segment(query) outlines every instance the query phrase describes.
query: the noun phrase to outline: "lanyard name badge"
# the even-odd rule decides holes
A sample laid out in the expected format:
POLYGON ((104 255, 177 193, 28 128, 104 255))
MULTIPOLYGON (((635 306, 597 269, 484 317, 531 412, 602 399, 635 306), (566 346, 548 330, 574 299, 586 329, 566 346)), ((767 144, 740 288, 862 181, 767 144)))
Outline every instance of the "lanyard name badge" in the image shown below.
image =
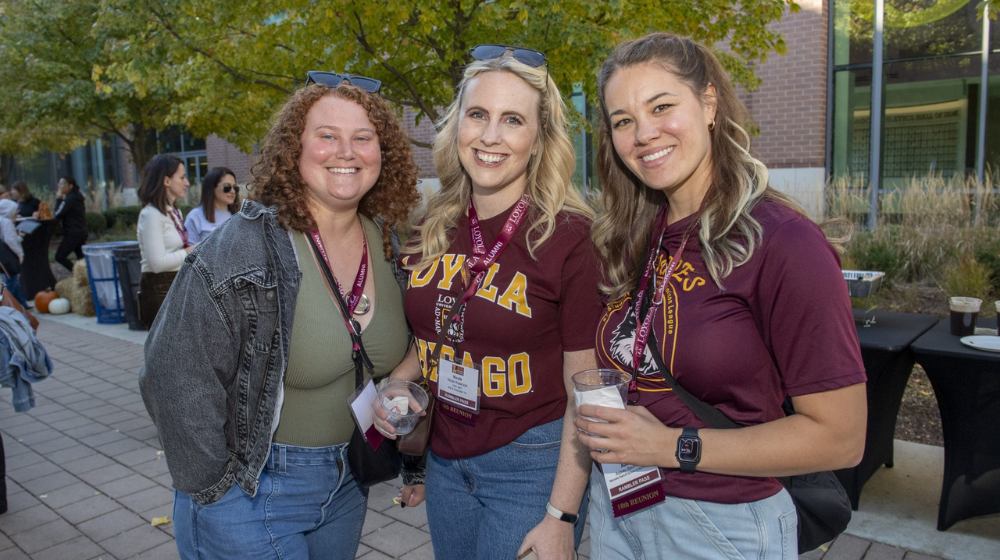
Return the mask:
MULTIPOLYGON (((629 388, 629 393, 638 392, 637 378, 642 365, 642 361, 652 327, 652 323, 655 312, 662 303, 666 287, 677 266, 689 236, 684 236, 679 247, 674 253, 664 274, 663 279, 655 289, 653 299, 643 318, 641 308, 651 279, 655 284, 655 275, 654 271, 660 252, 665 231, 664 225, 667 209, 664 205, 654 224, 654 237, 656 244, 651 253, 635 296, 633 311, 636 317, 637 327, 633 344, 632 367, 632 377, 629 388)), ((662 487, 663 475, 659 467, 641 467, 624 464, 602 464, 601 469, 605 479, 605 486, 616 518, 665 501, 666 495, 662 487)))
POLYGON ((385 437, 375 429, 372 403, 378 395, 370 373, 373 369, 373 365, 361 342, 361 329, 359 323, 353 319, 354 312, 361 300, 368 272, 367 259, 367 243, 362 229, 363 246, 361 262, 350 294, 345 301, 340 284, 333 275, 328 256, 320 234, 316 229, 308 233, 313 249, 320 258, 321 268, 341 310, 341 314, 352 340, 352 356, 355 366, 356 389, 348 399, 349 409, 364 438, 373 449, 377 449, 385 437))
POLYGON ((473 254, 465 262, 467 284, 464 292, 442 327, 435 351, 434 361, 437 365, 438 383, 436 394, 442 413, 474 426, 480 410, 480 390, 481 370, 478 365, 467 366, 454 361, 440 358, 441 349, 453 321, 464 323, 464 312, 466 304, 478 290, 488 270, 497 260, 510 241, 527 212, 530 199, 525 193, 512 210, 505 224, 491 247, 487 251, 478 217, 471 199, 468 208, 470 232, 473 254))

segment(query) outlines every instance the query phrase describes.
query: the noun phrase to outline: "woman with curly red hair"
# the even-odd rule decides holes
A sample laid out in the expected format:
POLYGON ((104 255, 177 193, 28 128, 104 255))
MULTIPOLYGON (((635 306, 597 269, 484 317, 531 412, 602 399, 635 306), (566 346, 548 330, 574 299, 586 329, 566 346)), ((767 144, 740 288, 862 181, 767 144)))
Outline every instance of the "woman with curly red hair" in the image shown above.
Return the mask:
POLYGON ((351 474, 346 452, 355 426, 347 402, 355 387, 354 337, 362 340, 375 377, 388 374, 406 355, 408 338, 402 295, 407 277, 395 266, 399 243, 391 227, 405 224, 417 201, 416 172, 407 138, 387 103, 377 94, 377 80, 310 71, 310 80, 284 104, 260 146, 247 203, 187 257, 150 333, 139 381, 145 404, 157 426, 175 489, 174 520, 177 545, 181 558, 354 558, 366 512, 367 492, 351 474))

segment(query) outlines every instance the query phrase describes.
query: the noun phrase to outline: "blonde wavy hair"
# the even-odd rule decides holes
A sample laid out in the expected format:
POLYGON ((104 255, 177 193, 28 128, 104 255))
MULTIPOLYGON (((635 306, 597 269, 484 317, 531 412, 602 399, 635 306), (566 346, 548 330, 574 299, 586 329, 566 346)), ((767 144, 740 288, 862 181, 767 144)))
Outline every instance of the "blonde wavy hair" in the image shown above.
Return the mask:
POLYGON ((769 200, 784 205, 805 216, 803 210, 787 196, 770 187, 767 167, 749 153, 750 138, 744 127, 749 113, 736 95, 726 72, 709 49, 688 39, 665 33, 653 33, 641 38, 619 44, 605 62, 598 76, 598 89, 602 115, 598 142, 597 169, 603 189, 602 201, 607 212, 594 223, 593 240, 603 260, 605 279, 601 289, 614 301, 628 294, 645 263, 655 218, 666 199, 664 193, 646 187, 626 166, 615 151, 611 134, 611 124, 605 102, 606 85, 619 69, 645 64, 658 65, 672 73, 704 102, 703 94, 709 85, 715 85, 717 105, 714 128, 711 133, 711 184, 703 202, 698 221, 702 255, 709 273, 717 286, 723 290, 722 282, 734 268, 746 264, 761 241, 762 227, 750 214, 759 202, 769 200))
POLYGON ((523 80, 539 92, 539 128, 533 147, 534 154, 529 160, 525 192, 530 195, 528 246, 530 256, 535 259, 535 251, 555 232, 557 215, 563 210, 594 218, 594 212, 572 186, 571 180, 575 167, 575 152, 566 129, 565 106, 557 87, 544 67, 533 68, 515 60, 508 51, 501 58, 473 62, 466 67, 455 98, 439 123, 440 130, 433 144, 434 161, 441 183, 440 190, 428 200, 428 210, 422 225, 416 226, 403 254, 420 254, 420 260, 407 266, 410 270, 423 270, 445 253, 451 243, 450 234, 468 207, 473 183, 459 160, 458 135, 463 97, 469 82, 481 74, 488 72, 506 72, 523 80))

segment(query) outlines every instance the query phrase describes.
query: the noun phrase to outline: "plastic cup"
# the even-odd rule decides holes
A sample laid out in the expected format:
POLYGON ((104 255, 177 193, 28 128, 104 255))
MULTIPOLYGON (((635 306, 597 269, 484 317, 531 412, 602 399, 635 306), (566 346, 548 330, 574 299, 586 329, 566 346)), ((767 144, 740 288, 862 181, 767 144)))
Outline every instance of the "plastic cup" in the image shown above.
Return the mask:
MULTIPOLYGON (((591 404, 613 408, 624 409, 626 405, 628 388, 632 376, 627 373, 610 369, 595 369, 578 372, 571 377, 574 384, 574 397, 577 408, 584 404, 591 404)), ((592 422, 607 422, 600 419, 581 415, 580 417, 592 422)), ((598 437, 604 437, 584 430, 579 430, 591 436, 598 437)))
POLYGON ((978 316, 982 302, 980 299, 968 297, 952 297, 948 299, 951 317, 951 334, 957 336, 967 336, 974 335, 978 316))
POLYGON ((605 407, 610 404, 591 402, 602 397, 610 397, 602 400, 608 401, 613 395, 613 390, 617 390, 622 404, 619 408, 623 408, 627 399, 628 386, 632 376, 626 372, 610 369, 594 369, 578 372, 571 377, 575 387, 575 397, 577 394, 577 407, 581 404, 600 404, 605 407), (580 402, 581 396, 584 402, 580 402))
POLYGON ((382 411, 386 420, 394 429, 396 435, 406 435, 414 429, 421 414, 427 406, 429 398, 425 390, 417 384, 407 381, 393 380, 386 383, 378 393, 372 405, 376 412, 382 411))

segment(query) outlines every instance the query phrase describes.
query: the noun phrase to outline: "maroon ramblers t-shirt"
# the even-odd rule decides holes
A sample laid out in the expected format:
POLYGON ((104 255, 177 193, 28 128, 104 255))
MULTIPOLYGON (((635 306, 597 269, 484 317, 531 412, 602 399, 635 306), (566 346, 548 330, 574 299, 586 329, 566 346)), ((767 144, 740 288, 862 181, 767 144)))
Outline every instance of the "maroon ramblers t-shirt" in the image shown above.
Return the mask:
MULTIPOLYGON (((445 341, 441 358, 481 367, 480 392, 480 412, 474 426, 441 412, 439 400, 430 447, 440 457, 451 460, 479 455, 506 445, 529 429, 564 417, 568 397, 563 380, 563 353, 594 348, 596 327, 604 308, 599 293, 596 253, 589 237, 591 221, 586 217, 560 212, 554 233, 535 251, 536 261, 529 256, 526 235, 531 223, 526 218, 498 259, 487 272, 479 291, 467 303, 462 324, 452 328, 455 341, 445 341)), ((405 303, 406 315, 415 334, 421 368, 425 376, 441 327, 463 290, 464 258, 473 254, 467 216, 463 216, 450 234, 451 245, 435 264, 419 272, 411 272, 405 303)), ((480 222, 486 246, 490 247, 509 217, 510 209, 480 222)), ((430 376, 430 388, 437 394, 437 371, 430 376)), ((417 255, 401 257, 402 263, 418 261, 417 255)))
MULTIPOLYGON (((763 239, 750 260, 723 280, 724 291, 720 291, 706 270, 694 228, 652 324, 663 360, 681 386, 744 427, 783 418, 781 405, 786 395, 797 396, 826 391, 864 382, 866 378, 849 299, 838 256, 816 225, 785 206, 765 201, 752 212, 763 228, 763 239)), ((723 503, 751 502, 774 495, 782 486, 773 478, 728 476, 699 472, 688 474, 675 469, 664 469, 666 493, 677 497, 723 503)), ((610 304, 598 327, 598 364, 631 372, 632 350, 636 327, 631 298, 610 304)), ((668 388, 647 347, 639 376, 640 403, 669 427, 708 427, 668 388)), ((694 216, 668 226, 656 271, 660 280, 694 216)))

